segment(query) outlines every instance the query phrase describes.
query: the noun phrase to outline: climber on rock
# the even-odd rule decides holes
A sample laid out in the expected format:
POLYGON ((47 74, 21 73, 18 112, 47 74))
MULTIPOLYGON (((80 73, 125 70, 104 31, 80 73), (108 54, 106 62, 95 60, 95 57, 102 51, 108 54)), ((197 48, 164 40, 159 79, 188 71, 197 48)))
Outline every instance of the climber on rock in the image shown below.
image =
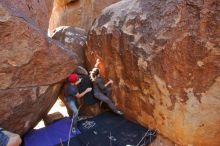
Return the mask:
POLYGON ((20 145, 22 141, 19 135, 5 130, 1 128, 0 129, 0 146, 18 146, 20 145))
MULTIPOLYGON (((90 77, 88 71, 84 68, 80 66, 79 66, 75 69, 74 73, 76 73, 80 79, 81 77, 82 79, 81 83, 77 85, 79 93, 83 92, 85 89, 89 87, 89 88, 93 88, 93 84, 91 80, 90 81, 90 77)), ((97 103, 99 101, 95 98, 94 97, 93 92, 90 92, 84 96, 82 97, 84 98, 80 98, 83 100, 81 100, 83 105, 93 105, 97 103)))
POLYGON ((122 115, 123 113, 117 109, 112 100, 111 95, 112 90, 111 86, 113 83, 112 79, 111 81, 110 79, 105 85, 103 79, 101 77, 99 72, 101 71, 99 70, 98 65, 100 64, 100 60, 98 59, 97 58, 96 63, 94 67, 90 73, 90 79, 92 80, 93 84, 94 96, 101 101, 105 102, 109 107, 112 111, 118 114, 122 115))
POLYGON ((81 98, 88 93, 92 91, 92 88, 87 88, 81 93, 78 92, 77 86, 81 81, 82 79, 77 76, 79 75, 75 74, 70 74, 68 77, 68 82, 64 87, 64 99, 70 109, 72 110, 73 114, 73 121, 72 125, 73 129, 77 127, 78 111, 76 99, 79 98, 81 98))

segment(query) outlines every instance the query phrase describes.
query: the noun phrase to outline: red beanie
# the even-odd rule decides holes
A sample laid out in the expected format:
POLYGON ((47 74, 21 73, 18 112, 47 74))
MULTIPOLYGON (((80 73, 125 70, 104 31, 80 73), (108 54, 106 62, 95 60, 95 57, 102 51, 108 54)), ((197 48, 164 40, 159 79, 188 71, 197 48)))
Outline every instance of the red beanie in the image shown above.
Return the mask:
POLYGON ((78 75, 76 74, 70 74, 68 77, 68 81, 71 83, 76 83, 74 82, 78 81, 78 75))

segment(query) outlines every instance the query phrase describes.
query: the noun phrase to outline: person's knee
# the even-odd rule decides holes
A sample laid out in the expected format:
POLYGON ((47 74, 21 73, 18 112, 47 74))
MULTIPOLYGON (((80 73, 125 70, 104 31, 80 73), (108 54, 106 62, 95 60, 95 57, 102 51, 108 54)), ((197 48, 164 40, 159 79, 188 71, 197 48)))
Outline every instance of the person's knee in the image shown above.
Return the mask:
POLYGON ((112 88, 111 87, 107 87, 107 93, 111 93, 112 92, 112 88))
POLYGON ((94 94, 96 98, 100 100, 101 101, 106 102, 110 99, 108 97, 104 95, 99 93, 100 94, 94 94))
POLYGON ((70 102, 72 103, 69 103, 69 107, 72 111, 74 114, 78 112, 78 110, 75 103, 74 102, 70 102))
POLYGON ((108 98, 104 98, 102 101, 108 104, 112 103, 112 101, 108 98))
POLYGON ((22 141, 21 138, 18 134, 14 134, 11 136, 9 136, 9 141, 7 145, 8 146, 19 146, 20 145, 22 141))
POLYGON ((76 115, 78 114, 78 109, 76 108, 72 108, 73 114, 76 115))

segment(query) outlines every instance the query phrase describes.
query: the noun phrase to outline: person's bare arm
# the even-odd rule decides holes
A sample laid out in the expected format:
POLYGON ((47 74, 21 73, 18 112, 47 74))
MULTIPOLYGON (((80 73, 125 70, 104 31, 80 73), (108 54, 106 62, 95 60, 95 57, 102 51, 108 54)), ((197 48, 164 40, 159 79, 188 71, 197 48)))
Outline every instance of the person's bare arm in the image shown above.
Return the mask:
POLYGON ((92 90, 92 88, 88 88, 83 92, 81 93, 77 93, 76 96, 77 98, 81 98, 82 97, 89 92, 93 91, 92 90))
POLYGON ((83 78, 79 78, 79 79, 75 84, 77 85, 81 83, 82 79, 83 78))
POLYGON ((113 82, 114 81, 110 80, 105 84, 105 87, 110 86, 108 85, 113 84, 113 82))
POLYGON ((96 63, 94 66, 96 69, 100 63, 101 63, 99 58, 98 60, 97 58, 96 63))

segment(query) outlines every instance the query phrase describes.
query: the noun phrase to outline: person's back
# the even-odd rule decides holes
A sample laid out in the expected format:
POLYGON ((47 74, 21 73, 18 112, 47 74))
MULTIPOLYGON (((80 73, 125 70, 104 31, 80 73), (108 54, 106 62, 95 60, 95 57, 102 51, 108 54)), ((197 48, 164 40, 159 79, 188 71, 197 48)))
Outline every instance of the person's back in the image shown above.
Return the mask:
POLYGON ((70 99, 74 100, 75 102, 76 98, 75 100, 75 95, 76 95, 78 91, 76 86, 69 83, 66 83, 65 87, 64 85, 64 96, 67 100, 70 99))
MULTIPOLYGON (((80 93, 84 91, 85 90, 90 87, 91 88, 93 88, 93 85, 91 80, 90 79, 89 75, 79 75, 82 80, 80 84, 78 85, 78 89, 80 93)), ((94 97, 93 91, 88 93, 83 97, 83 100, 84 104, 91 105, 95 104, 95 102, 96 104, 98 100, 95 98, 94 97)))
POLYGON ((105 87, 103 79, 100 77, 96 77, 95 81, 93 82, 94 90, 95 93, 101 92, 102 93, 106 93, 106 87, 105 87))

